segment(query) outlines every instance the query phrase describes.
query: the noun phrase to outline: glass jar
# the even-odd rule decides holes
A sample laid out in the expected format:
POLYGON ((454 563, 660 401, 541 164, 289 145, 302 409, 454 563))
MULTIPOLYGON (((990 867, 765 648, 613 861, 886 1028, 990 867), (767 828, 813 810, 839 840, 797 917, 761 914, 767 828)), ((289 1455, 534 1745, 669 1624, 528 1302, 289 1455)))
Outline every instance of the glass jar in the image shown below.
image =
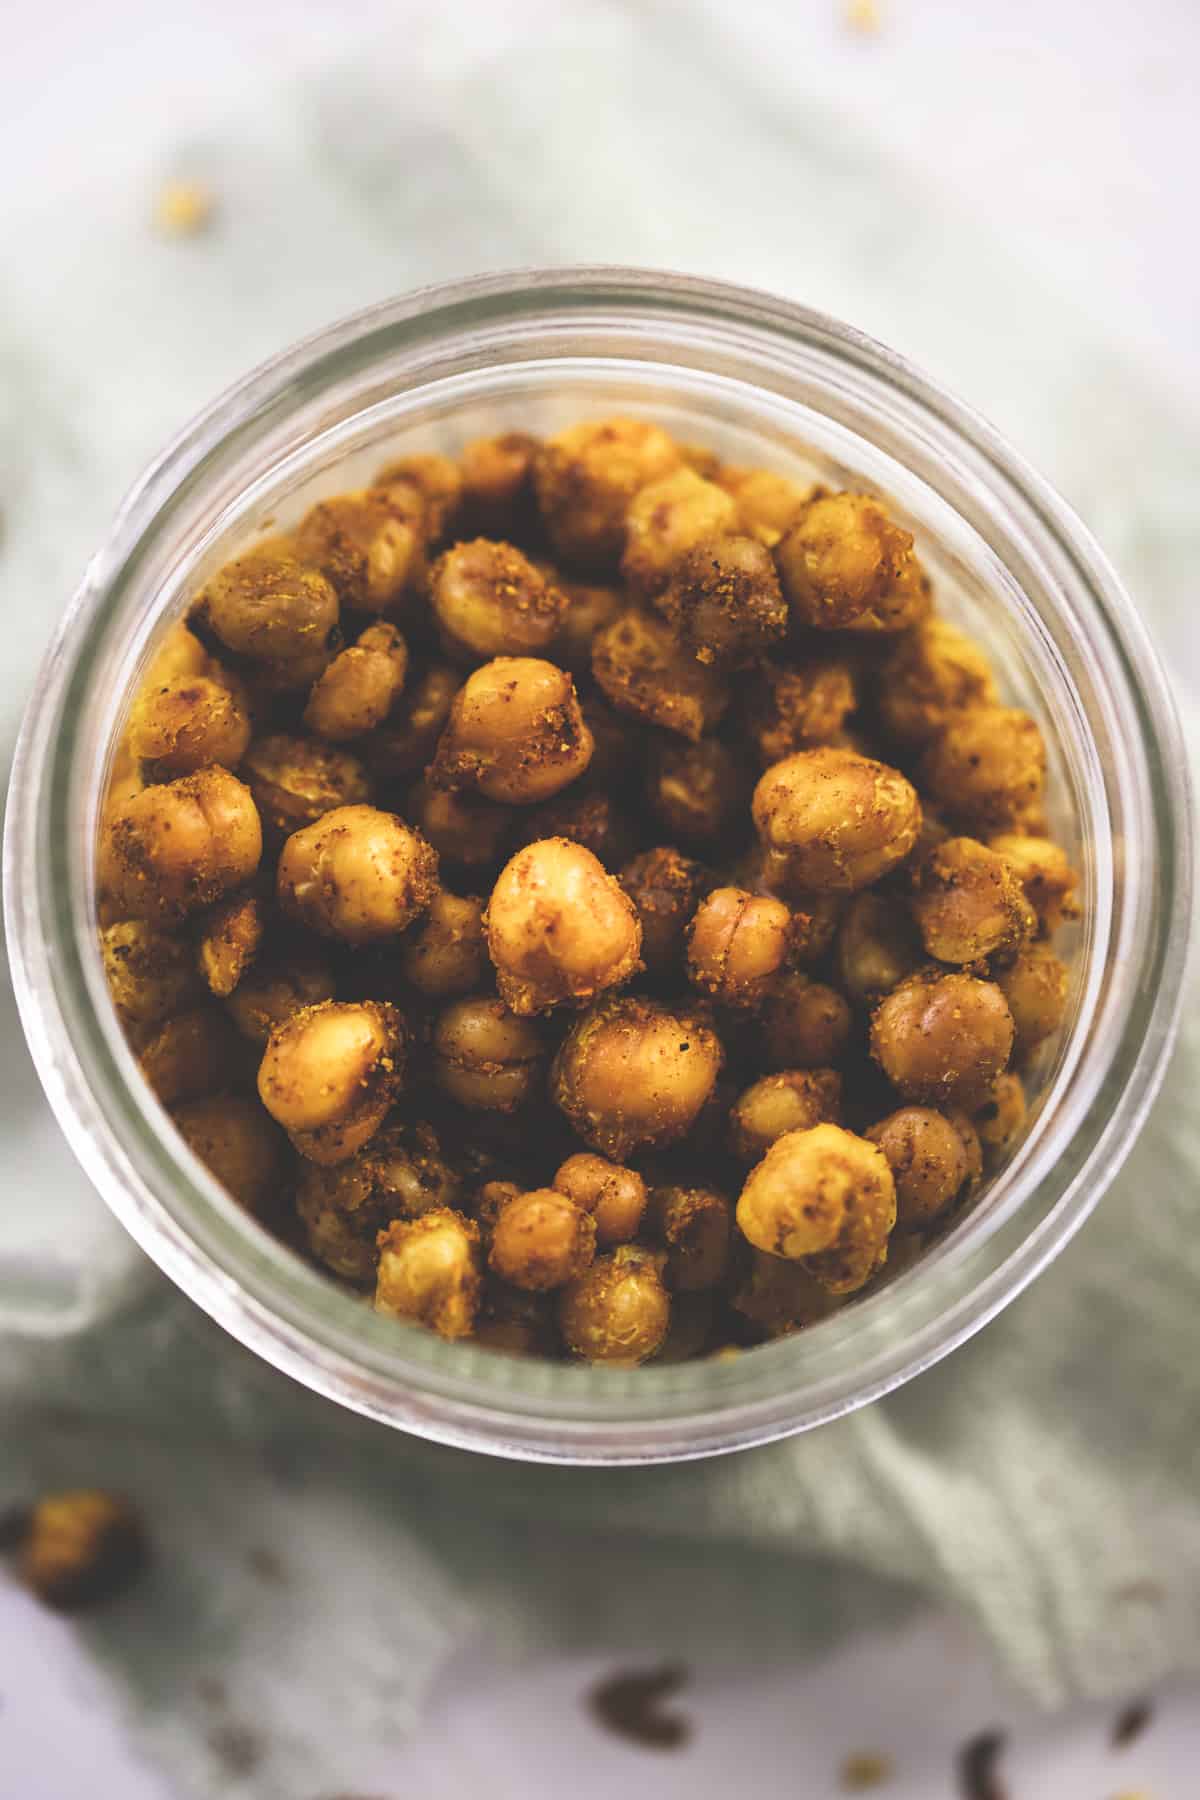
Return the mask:
POLYGON ((14 764, 5 852, 7 927, 22 1020, 47 1094, 80 1161, 118 1218, 169 1276, 248 1347, 319 1392, 375 1418, 444 1442, 519 1458, 606 1463, 683 1459, 760 1443, 841 1416, 926 1368, 984 1325, 1059 1252, 1113 1179, 1153 1099, 1173 1035, 1189 914, 1189 825, 1184 757, 1168 688, 1133 607, 1099 550, 1063 502, 980 419, 886 349, 835 322, 779 299, 698 280, 603 268, 490 277, 416 292, 334 326, 252 373, 186 429, 134 487, 67 612, 34 691, 14 764), (916 533, 944 609, 987 643, 1010 697, 1037 715, 1048 741, 1055 830, 1080 868, 1082 906, 1068 1023, 1043 1073, 1026 1135, 976 1207, 921 1263, 815 1328, 731 1358, 625 1371, 515 1359, 440 1340, 371 1314, 269 1237, 229 1199, 180 1141, 142 1080, 108 1001, 96 945, 93 890, 95 829, 119 714, 166 623, 180 615, 200 580, 259 528, 289 525, 313 498, 363 479, 388 453, 457 446, 475 434, 517 426, 534 430, 612 411, 646 414, 729 459, 880 490, 916 533))

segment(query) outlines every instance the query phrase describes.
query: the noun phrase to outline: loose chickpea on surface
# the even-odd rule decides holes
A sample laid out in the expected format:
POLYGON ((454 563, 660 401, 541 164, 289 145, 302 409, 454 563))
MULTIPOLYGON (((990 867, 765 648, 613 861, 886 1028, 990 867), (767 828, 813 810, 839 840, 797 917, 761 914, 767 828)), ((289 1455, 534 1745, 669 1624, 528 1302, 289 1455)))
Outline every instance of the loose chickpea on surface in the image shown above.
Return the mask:
POLYGON ((474 662, 501 656, 521 657, 548 649, 555 640, 569 607, 567 595, 547 580, 521 552, 509 544, 481 538, 446 550, 430 576, 430 601, 447 653, 474 662))
POLYGON ((783 589, 794 618, 801 624, 816 629, 895 633, 919 621, 929 609, 928 586, 914 551, 912 534, 895 524, 878 501, 864 493, 818 493, 808 501, 776 548, 776 560, 783 589))
POLYGON ((250 790, 227 770, 214 766, 135 794, 109 816, 107 828, 112 874, 130 916, 171 922, 211 904, 255 874, 262 852, 262 829, 250 790))
POLYGON ((732 1106, 729 1117, 730 1148, 742 1163, 756 1163, 777 1139, 794 1130, 806 1130, 822 1122, 840 1124, 842 1077, 832 1069, 815 1068, 802 1070, 785 1070, 762 1078, 746 1089, 732 1106))
POLYGON ((624 1162, 635 1149, 666 1146, 685 1136, 709 1099, 724 1058, 714 1030, 694 1011, 672 1009, 644 999, 607 998, 598 1003, 568 1031, 555 1060, 551 1078, 551 1097, 586 1145, 617 1162, 624 1162))
POLYGON ((588 1270, 564 1290, 559 1303, 559 1325, 569 1351, 584 1360, 630 1366, 639 1364, 655 1353, 666 1338, 671 1316, 671 1301, 662 1279, 663 1255, 634 1245, 624 1245, 596 1259, 588 1270))
POLYGON ((1063 961, 1045 943, 1035 943, 1021 949, 1013 959, 994 971, 994 979, 1006 999, 1013 1020, 1015 1033, 1014 1054, 1023 1060, 1060 1028, 1066 1013, 1070 973, 1063 961))
POLYGON ((199 971, 210 991, 220 999, 230 996, 259 953, 268 920, 267 906, 261 894, 252 889, 231 894, 201 918, 196 943, 196 960, 199 971))
POLYGON ((380 725, 387 717, 396 698, 404 686, 409 656, 404 638, 391 624, 380 623, 365 628, 353 646, 339 652, 320 676, 312 690, 304 714, 304 723, 325 741, 339 742, 362 736, 380 725))
POLYGON ((161 930, 141 919, 119 921, 100 932, 100 946, 106 979, 117 1015, 124 1029, 136 1040, 196 997, 199 983, 188 942, 161 930))
POLYGON ((451 1208, 437 1208, 411 1221, 395 1220, 379 1233, 377 1276, 374 1303, 376 1312, 422 1325, 448 1340, 471 1336, 480 1302, 482 1273, 478 1225, 451 1208))
POLYGON ((211 1003, 174 1015, 164 1021, 141 1045, 139 1063, 144 1077, 160 1102, 169 1108, 182 1101, 203 1097, 227 1086, 231 1080, 241 1075, 243 1061, 241 1042, 224 1012, 211 1003))
POLYGON ((534 462, 534 482, 541 516, 556 551, 576 566, 594 569, 615 569, 625 543, 626 516, 631 501, 640 490, 680 466, 681 454, 673 440, 659 427, 643 421, 621 417, 570 426, 545 441, 534 462))
POLYGON ((340 1277, 366 1287, 374 1280, 378 1233, 394 1220, 411 1220, 433 1210, 455 1208, 459 1201, 461 1181, 444 1156, 436 1133, 428 1124, 398 1124, 382 1127, 363 1148, 347 1160, 329 1167, 306 1162, 300 1173, 295 1198, 296 1211, 312 1254, 340 1277))
POLYGON ((434 896, 424 920, 407 933, 398 951, 403 976, 420 993, 431 998, 446 998, 468 993, 479 986, 487 959, 480 901, 472 897, 461 897, 443 888, 434 896))
POLYGON ((527 523, 533 507, 533 466, 540 447, 540 439, 525 432, 516 431, 473 440, 463 448, 459 461, 462 489, 462 508, 465 527, 505 538, 511 532, 521 530, 527 523))
POLYGON ((237 766, 249 746, 251 735, 250 715, 231 684, 208 675, 179 676, 142 690, 132 710, 128 729, 130 747, 148 781, 159 782, 194 773, 216 762, 231 770, 237 766))
POLYGON ((654 746, 646 777, 646 799, 669 838, 692 847, 711 849, 722 848, 745 827, 751 782, 744 764, 734 751, 717 739, 708 738, 696 743, 663 742, 654 746))
POLYGON ((440 1015, 435 1025, 432 1047, 432 1071, 435 1082, 451 1098, 471 1110, 513 1112, 531 1098, 543 1071, 544 1053, 538 1029, 527 1019, 517 1017, 497 998, 478 996, 457 1001, 440 1015))
POLYGON ((1078 885, 1078 875, 1071 866, 1066 850, 1050 838, 1016 833, 1004 833, 988 838, 989 847, 1002 856, 1016 874, 1045 934, 1053 935, 1064 922, 1078 917, 1080 908, 1075 891, 1078 885))
POLYGON ((990 1162, 999 1160, 1015 1140, 1025 1121, 1028 1106, 1023 1085, 1017 1073, 1009 1071, 997 1076, 982 1106, 975 1111, 971 1121, 984 1154, 990 1162))
POLYGON ((179 1104, 172 1111, 173 1122, 192 1150, 236 1200, 254 1215, 272 1214, 280 1195, 286 1160, 286 1143, 282 1133, 256 1102, 234 1095, 209 1095, 179 1104))
POLYGON ((920 777, 934 802, 952 819, 983 834, 1018 830, 1025 810, 1040 803, 1044 791, 1046 767, 1045 746, 1037 723, 1022 710, 981 704, 953 716, 929 745, 921 762, 920 777))
POLYGON ((498 657, 474 672, 456 696, 429 774, 433 787, 474 789, 488 799, 504 804, 531 805, 546 800, 584 773, 592 757, 593 740, 580 710, 571 676, 553 664, 534 658, 498 657))
POLYGON ((770 1069, 778 1070, 826 1068, 839 1063, 847 1047, 851 1026, 851 1012, 844 998, 837 990, 798 971, 790 971, 777 978, 764 998, 756 1024, 760 1055, 770 1069))
POLYGON ((603 1250, 630 1241, 637 1236, 647 1204, 647 1190, 644 1180, 637 1172, 590 1153, 580 1153, 567 1158, 555 1173, 552 1185, 592 1215, 596 1225, 596 1241, 603 1250))
POLYGON ((871 1054, 903 1097, 919 1105, 970 1107, 983 1099, 996 1075, 1003 1071, 1013 1050, 1014 1022, 1003 993, 996 984, 961 972, 947 973, 939 969, 921 971, 907 978, 880 1002, 872 1016, 870 1031, 871 1054))
POLYGON ((651 1235, 667 1252, 662 1279, 670 1292, 691 1292, 717 1288, 728 1270, 732 1245, 733 1210, 729 1201, 720 1192, 704 1187, 663 1186, 652 1189, 645 1221, 651 1235))
POLYGON ((597 1232, 594 1216, 564 1193, 550 1187, 519 1194, 504 1205, 495 1224, 488 1260, 490 1266, 505 1282, 532 1291, 549 1291, 579 1277, 593 1261, 597 1232))
POLYGON ((745 730, 762 766, 766 768, 801 750, 833 742, 858 703, 855 677, 849 663, 843 658, 817 658, 791 666, 764 663, 749 688, 743 714, 745 730))
POLYGON ((836 977, 844 993, 859 1006, 874 1004, 926 961, 922 944, 909 912, 898 899, 869 890, 855 895, 842 916, 838 929, 836 949, 836 977))
POLYGON ((427 910, 437 890, 438 857, 431 844, 396 815, 363 805, 335 809, 288 839, 280 854, 277 875, 278 900, 284 913, 318 934, 359 946, 399 935, 427 910))
POLYGON ((740 534, 734 528, 699 540, 671 565, 665 586, 654 597, 655 610, 674 628, 683 644, 702 662, 735 669, 749 665, 785 638, 789 617, 771 555, 755 537, 740 534))
POLYGON ((254 740, 242 763, 242 774, 258 807, 267 843, 277 846, 286 837, 338 807, 365 804, 371 799, 370 784, 362 763, 350 752, 288 734, 274 733, 254 740))
POLYGON ((637 909, 642 928, 642 959, 651 975, 661 975, 683 965, 686 927, 705 891, 711 887, 711 878, 701 864, 666 846, 645 851, 623 867, 618 878, 637 909))
POLYGON ((335 997, 335 982, 332 968, 320 957, 293 945, 283 945, 267 952, 241 980, 226 1001, 227 1010, 239 1032, 253 1043, 264 1046, 274 1030, 299 1011, 335 997))
POLYGON ((640 967, 641 927, 636 908, 618 883, 589 850, 562 837, 528 844, 508 862, 494 886, 485 916, 487 943, 502 999, 515 1014, 532 1014, 562 1004, 585 1005, 603 990, 624 983, 640 967))
POLYGON ((788 954, 791 913, 782 901, 756 896, 736 887, 722 887, 710 893, 696 911, 687 935, 687 964, 690 981, 722 1005, 752 1009, 764 999, 788 954))
MULTIPOLYGON (((713 537, 736 531, 738 520, 736 502, 721 488, 685 466, 642 488, 630 503, 626 516, 625 544, 621 562, 621 575, 632 592, 649 599, 661 592, 668 582, 678 561, 697 545, 713 537)), ((695 651, 701 646, 689 640, 685 631, 684 638, 695 651)), ((769 576, 774 581, 774 570, 767 557, 769 576)))
MULTIPOLYGON (((807 1259, 862 1243, 883 1247, 896 1219, 895 1183, 887 1160, 878 1146, 836 1125, 823 1122, 806 1130, 787 1133, 776 1141, 748 1176, 737 1204, 737 1221, 744 1235, 755 1248, 791 1260, 807 1259)), ((811 1269, 823 1280, 824 1264, 811 1269)))
POLYGON ((916 791, 899 771, 849 750, 823 747, 794 754, 768 769, 757 784, 752 804, 754 822, 764 847, 784 858, 791 879, 816 891, 856 891, 873 883, 905 859, 913 849, 920 826, 921 808, 916 791))
POLYGON ((129 1499, 99 1489, 79 1489, 44 1495, 32 1508, 23 1523, 18 1548, 18 1571, 21 1582, 44 1604, 63 1613, 82 1611, 114 1599, 131 1585, 148 1561, 149 1547, 143 1520, 129 1499))
POLYGON ((322 574, 344 604, 360 611, 381 614, 396 610, 424 578, 427 523, 423 504, 415 489, 398 486, 388 489, 377 487, 344 494, 312 506, 295 533, 295 554, 322 574))
POLYGON ((405 1060, 404 1028, 399 1013, 388 1003, 326 1001, 298 1012, 276 1029, 270 1037, 258 1073, 258 1092, 266 1109, 287 1132, 295 1148, 316 1163, 331 1164, 344 1161, 362 1147, 379 1128, 403 1081, 405 1060))
POLYGON ((615 708, 695 742, 716 726, 728 707, 728 687, 716 671, 701 663, 682 648, 668 627, 653 615, 630 608, 599 632, 593 641, 592 668, 596 682, 615 708))
POLYGON ((1017 875, 1003 857, 974 839, 956 836, 943 842, 919 865, 915 873, 911 909, 927 954, 940 962, 961 964, 977 962, 999 952, 1013 952, 1033 935, 1037 919, 1017 875))
POLYGON ((962 1133, 947 1116, 927 1108, 910 1106, 899 1109, 863 1134, 883 1152, 892 1171, 896 1192, 896 1230, 924 1229, 954 1204, 970 1181, 972 1171, 962 1133))
POLYGON ((990 664, 984 652, 969 636, 947 620, 931 615, 902 636, 878 672, 878 716, 889 735, 899 743, 913 748, 929 742, 944 728, 954 714, 975 704, 996 702, 997 692, 990 664))

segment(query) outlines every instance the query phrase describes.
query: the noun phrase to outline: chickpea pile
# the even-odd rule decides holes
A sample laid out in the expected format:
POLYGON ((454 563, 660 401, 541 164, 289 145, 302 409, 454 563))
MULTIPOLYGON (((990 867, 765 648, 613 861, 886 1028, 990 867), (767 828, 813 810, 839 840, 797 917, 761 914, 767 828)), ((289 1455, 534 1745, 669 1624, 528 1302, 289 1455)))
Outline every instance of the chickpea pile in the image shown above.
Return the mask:
POLYGON ((983 650, 938 613, 911 535, 876 496, 804 487, 773 471, 733 468, 642 420, 618 418, 576 424, 545 441, 519 432, 391 462, 366 489, 334 496, 212 573, 145 673, 118 746, 96 854, 101 950, 115 1008, 145 1075, 192 1151, 238 1204, 379 1313, 503 1352, 628 1365, 715 1354, 815 1325, 947 1229, 1023 1128, 1026 1072, 1065 1020, 1070 975, 1051 940, 1077 913, 1075 872, 1044 822, 1045 750, 1036 721, 1004 703, 983 650))

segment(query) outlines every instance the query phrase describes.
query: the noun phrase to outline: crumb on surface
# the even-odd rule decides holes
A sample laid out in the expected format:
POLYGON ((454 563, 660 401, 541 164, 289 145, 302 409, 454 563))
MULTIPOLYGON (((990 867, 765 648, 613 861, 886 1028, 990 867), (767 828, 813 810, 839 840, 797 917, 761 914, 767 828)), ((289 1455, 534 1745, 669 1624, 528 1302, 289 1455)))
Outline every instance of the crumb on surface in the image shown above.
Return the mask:
POLYGON ((621 1672, 601 1680, 588 1693, 588 1705, 593 1715, 605 1729, 642 1747, 654 1749, 672 1749, 681 1747, 691 1735, 691 1721, 681 1714, 661 1710, 662 1702, 675 1694, 688 1678, 688 1671, 683 1664, 665 1664, 656 1669, 621 1672))
POLYGON ((211 224, 215 211, 215 196, 207 186, 199 182, 178 180, 165 183, 159 191, 155 202, 154 218, 157 229, 165 236, 180 237, 196 235, 211 224))
POLYGON ((1144 1733, 1153 1720, 1154 1710, 1152 1702, 1145 1698, 1139 1698, 1129 1703, 1119 1712, 1114 1720, 1110 1736, 1111 1747, 1121 1749, 1132 1743, 1144 1733))
POLYGON ((958 1755, 959 1792, 963 1800, 1008 1800, 1008 1789, 999 1772, 998 1763, 1007 1743, 1007 1734, 995 1729, 979 1733, 964 1744, 958 1755))
POLYGON ((874 1751, 859 1751, 847 1755, 842 1764, 840 1778, 842 1788, 848 1792, 860 1792, 883 1785, 891 1778, 894 1772, 894 1762, 890 1754, 874 1751))

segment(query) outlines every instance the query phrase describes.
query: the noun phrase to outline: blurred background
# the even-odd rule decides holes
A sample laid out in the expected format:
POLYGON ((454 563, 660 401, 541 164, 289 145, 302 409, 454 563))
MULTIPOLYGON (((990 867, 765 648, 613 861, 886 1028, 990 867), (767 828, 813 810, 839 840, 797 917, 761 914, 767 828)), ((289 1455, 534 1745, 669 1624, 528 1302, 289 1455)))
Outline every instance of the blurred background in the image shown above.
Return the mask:
MULTIPOLYGON (((257 360, 338 315, 409 286, 487 269, 575 260, 651 264, 760 285, 844 317, 910 356, 988 415, 1083 513, 1134 590, 1174 674, 1188 725, 1200 678, 1194 590, 1200 551, 1200 251, 1194 226, 1200 13, 1192 0, 736 0, 308 0, 57 0, 38 8, 0 0, 0 587, 5 633, 0 748, 6 766, 36 659, 123 490, 190 414, 257 360)), ((150 1800, 244 1794, 258 1800, 384 1800, 475 1792, 717 1796, 739 1781, 767 1800, 877 1785, 896 1800, 971 1794, 962 1745, 996 1727, 1013 1800, 1183 1800, 1200 1765, 1200 1556, 1194 1390, 1170 1386, 1187 1355, 1146 1287, 1144 1318, 1161 1363, 1122 1340, 1101 1369, 1077 1330, 1090 1293, 1118 1279, 1135 1203, 1114 1198, 1043 1285, 975 1347, 849 1432, 837 1426, 785 1470, 830 1501, 738 1536, 737 1512, 762 1496, 754 1457, 727 1463, 697 1525, 685 1470, 636 1495, 480 1473, 473 1498, 459 1463, 344 1422, 258 1368, 157 1285, 131 1316, 58 1342, 0 1338, 0 1502, 48 1481, 115 1480, 145 1499, 159 1554, 146 1591, 95 1623, 70 1628, 0 1584, 0 1795, 21 1800, 150 1800), (963 1371, 1008 1349, 1028 1477, 992 1517, 986 1417, 964 1420, 963 1371), (604 1727, 586 1699, 597 1678, 684 1661, 668 1712, 683 1720, 670 1753, 604 1727), (876 1473, 899 1523, 882 1549, 854 1509, 876 1473), (1127 1608, 1111 1622, 1080 1573, 1109 1565, 1127 1608), (1138 1435, 1151 1383, 1172 1389, 1171 1429, 1138 1435), (923 1461, 883 1471, 882 1431, 909 1447, 921 1419, 923 1461), (1114 1750, 1116 1715, 1148 1693, 1154 1718, 1114 1750), (1013 1350, 1033 1320, 1058 1358, 1035 1367, 1013 1350), (1056 1464, 1068 1413, 1088 1426, 1056 1464)), ((5 990, 0 1026, 5 1241, 35 1231, 85 1268, 121 1252, 44 1111, 5 990)), ((1171 1230, 1194 1229, 1196 1146, 1177 1129, 1195 1086, 1176 1078, 1126 1190, 1172 1206, 1171 1230)))

